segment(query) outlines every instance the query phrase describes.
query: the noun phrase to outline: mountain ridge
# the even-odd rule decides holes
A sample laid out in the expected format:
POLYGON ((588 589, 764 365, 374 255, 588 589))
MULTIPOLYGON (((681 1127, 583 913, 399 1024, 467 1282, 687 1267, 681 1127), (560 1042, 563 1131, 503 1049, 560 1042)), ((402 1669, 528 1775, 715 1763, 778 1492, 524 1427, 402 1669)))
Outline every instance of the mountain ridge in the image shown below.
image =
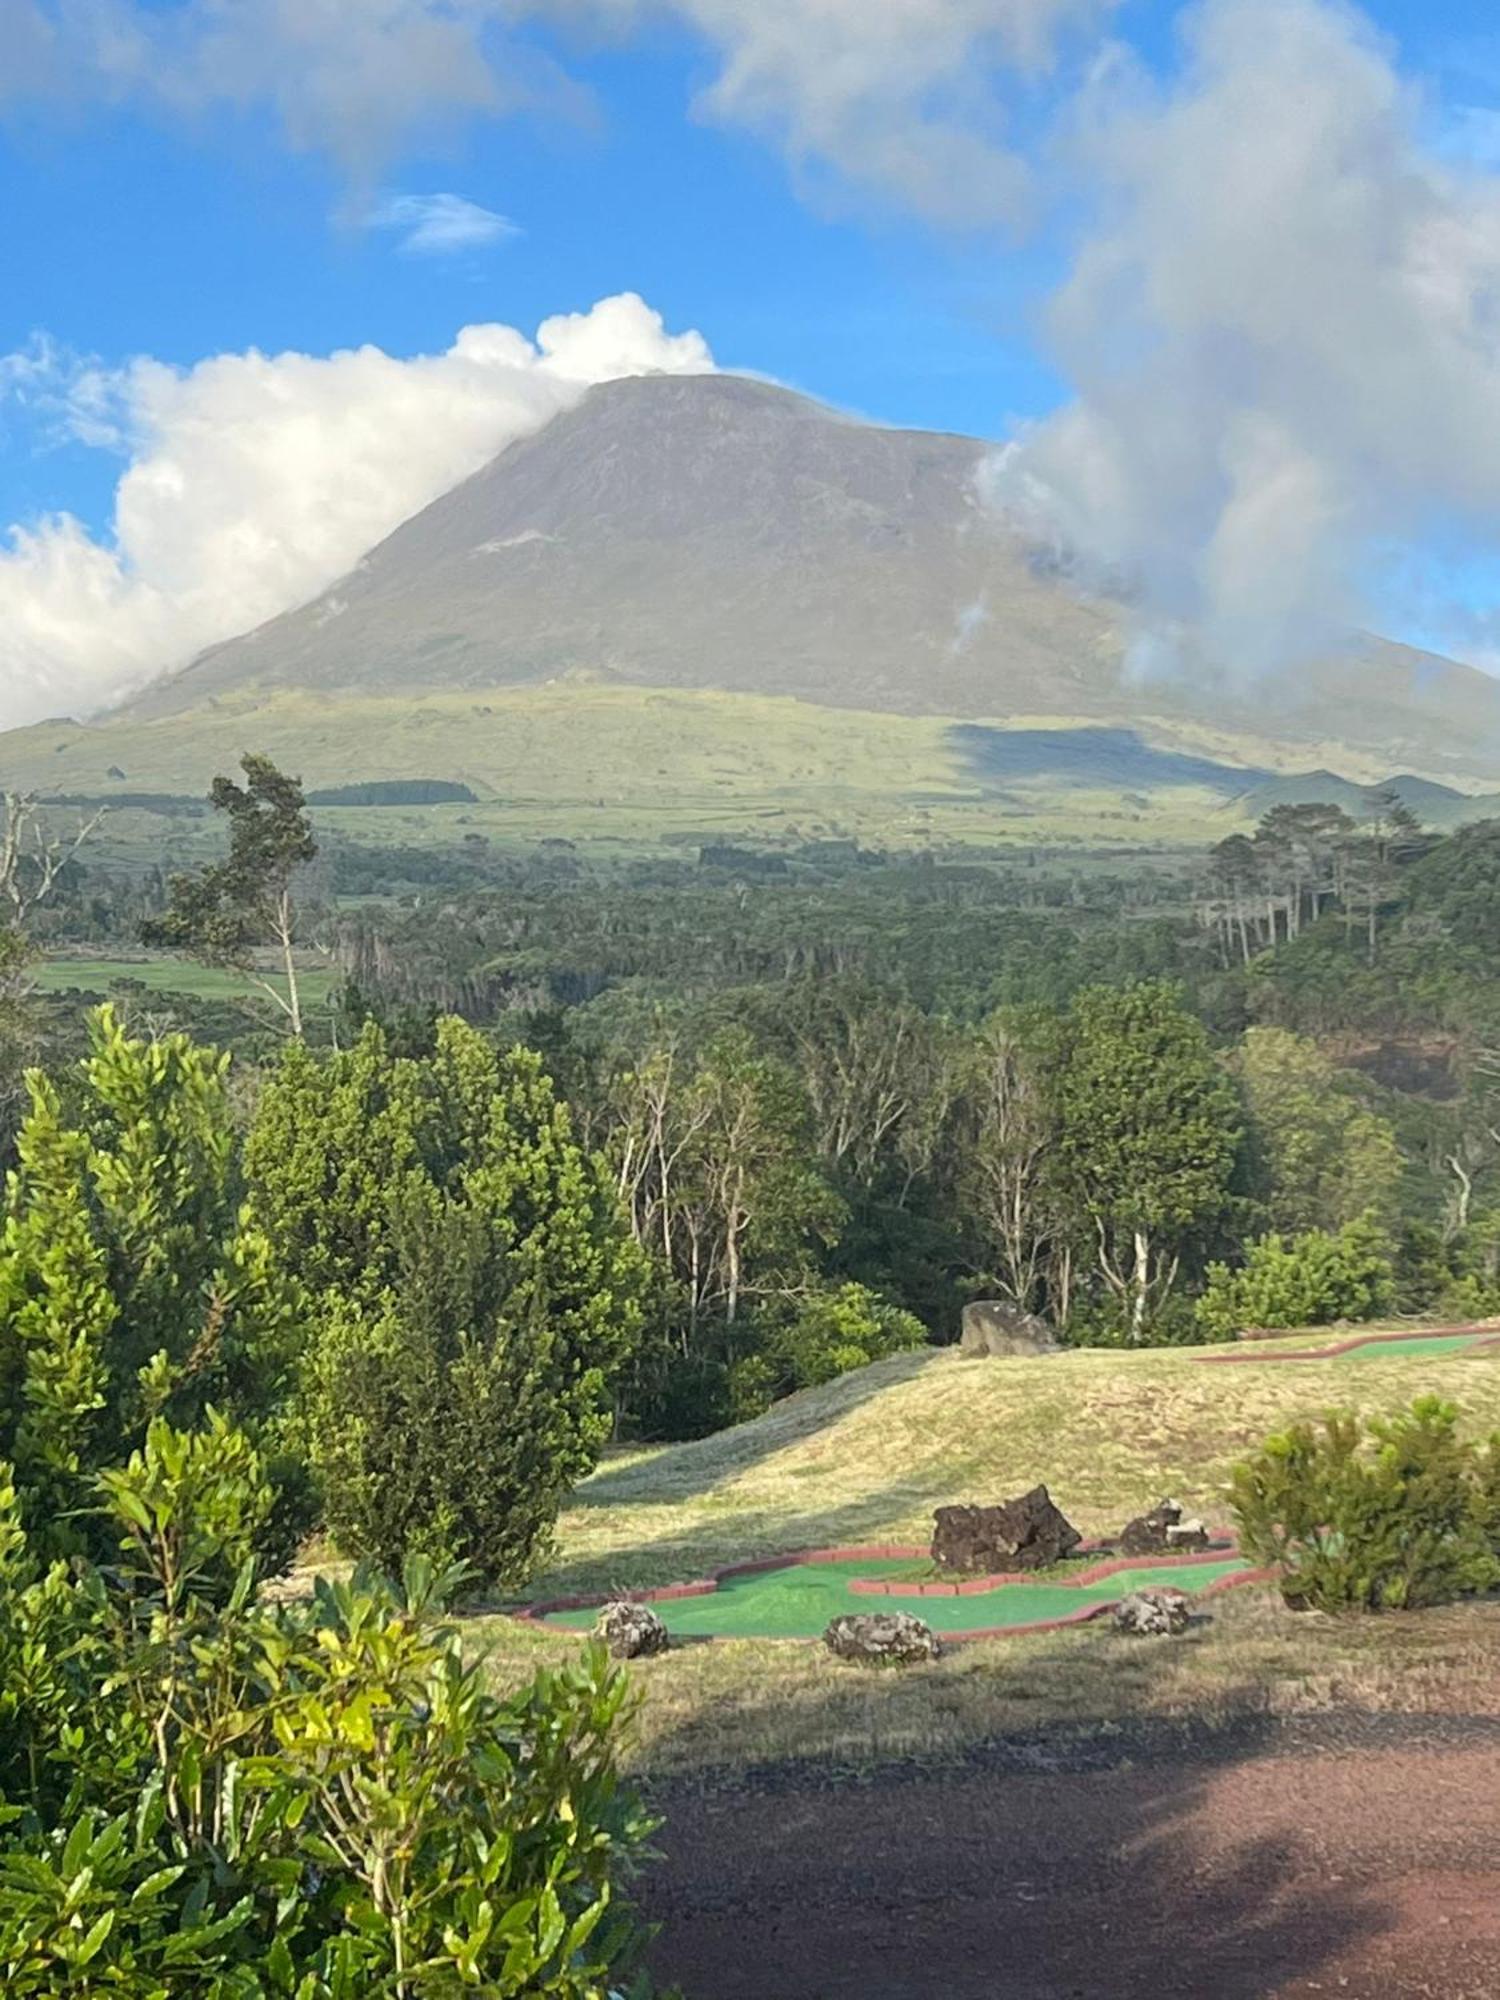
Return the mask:
POLYGON ((1482 786, 1500 777, 1500 684, 1474 669, 1380 639, 1282 680, 1241 689, 1225 679, 1133 684, 1124 672, 1128 608, 1079 591, 980 500, 976 479, 989 448, 975 438, 873 426, 753 377, 644 376, 594 387, 575 406, 410 518, 318 598, 208 652, 124 705, 119 719, 143 722, 285 689, 349 698, 583 683, 789 697, 828 708, 994 722, 1030 717, 1151 728, 1159 737, 1210 731, 1221 749, 1248 738, 1244 764, 1258 763, 1267 737, 1282 747, 1280 766, 1358 764, 1365 776, 1403 768, 1456 785, 1482 786))

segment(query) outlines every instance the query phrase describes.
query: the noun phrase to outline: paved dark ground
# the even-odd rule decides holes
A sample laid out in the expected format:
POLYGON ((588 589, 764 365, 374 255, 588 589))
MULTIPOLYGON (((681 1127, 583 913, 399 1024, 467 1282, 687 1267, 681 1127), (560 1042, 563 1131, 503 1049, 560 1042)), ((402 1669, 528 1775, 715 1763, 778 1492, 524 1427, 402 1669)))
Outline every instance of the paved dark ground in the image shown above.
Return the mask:
POLYGON ((1326 1994, 1368 2000, 1500 2000, 1500 1723, 1493 1718, 1377 1718, 1251 1725, 1203 1737, 1159 1734, 995 1745, 955 1769, 899 1767, 843 1784, 811 1770, 754 1774, 731 1789, 658 1788, 664 1857, 642 1888, 648 1912, 664 1925, 653 1966, 692 2000, 1270 2000, 1326 1994))

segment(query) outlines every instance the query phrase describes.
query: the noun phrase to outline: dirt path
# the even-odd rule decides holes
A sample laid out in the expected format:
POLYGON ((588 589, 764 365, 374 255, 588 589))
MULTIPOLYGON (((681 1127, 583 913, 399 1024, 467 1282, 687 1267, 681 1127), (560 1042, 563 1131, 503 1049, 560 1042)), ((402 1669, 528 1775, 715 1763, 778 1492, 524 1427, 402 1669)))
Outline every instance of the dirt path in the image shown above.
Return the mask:
POLYGON ((664 1926, 654 1966, 693 2000, 1286 2000, 1322 1994, 1369 2000, 1500 2000, 1500 1727, 1493 1721, 1383 1719, 1253 1731, 1190 1746, 1145 1741, 1059 1754, 1040 1744, 995 1751, 955 1772, 892 1771, 871 1782, 834 1786, 805 1775, 759 1790, 661 1793, 666 1858, 647 1884, 646 1905, 664 1926))

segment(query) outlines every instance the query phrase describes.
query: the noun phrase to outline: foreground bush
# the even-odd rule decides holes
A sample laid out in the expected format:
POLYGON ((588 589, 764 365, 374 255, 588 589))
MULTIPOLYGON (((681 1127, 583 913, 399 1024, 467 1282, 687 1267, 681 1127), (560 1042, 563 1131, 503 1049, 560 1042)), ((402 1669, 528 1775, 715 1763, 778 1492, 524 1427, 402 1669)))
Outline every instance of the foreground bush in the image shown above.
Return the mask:
POLYGON ((1377 1316, 1390 1302, 1393 1269, 1383 1236, 1369 1221, 1358 1221, 1335 1232, 1313 1230, 1288 1239, 1273 1233, 1250 1243, 1244 1268, 1235 1271, 1218 1262, 1209 1267, 1206 1289, 1196 1304, 1196 1318, 1202 1337, 1231 1340, 1244 1327, 1274 1328, 1325 1325, 1341 1320, 1362 1321, 1377 1316))
POLYGON ((641 1934, 617 1890, 650 1828, 615 1772, 624 1685, 597 1652, 570 1673, 543 1674, 513 1699, 498 1700, 438 1616, 442 1581, 418 1560, 398 1591, 370 1576, 320 1586, 311 1604, 257 1604, 247 1550, 271 1499, 252 1448, 226 1423, 192 1435, 155 1423, 144 1449, 105 1483, 105 1513, 121 1544, 111 1573, 36 1567, 18 1523, 13 1489, 0 1492, 0 1984, 9 2000, 35 1995, 205 1996, 331 2000, 480 1993, 594 2000, 626 1980, 641 1934))
POLYGON ((1254 1562, 1279 1567, 1283 1595, 1289 1606, 1335 1612, 1417 1609, 1500 1586, 1500 1437, 1484 1445, 1459 1437, 1457 1409, 1435 1397, 1425 1397, 1397 1417, 1362 1422, 1351 1412, 1332 1412, 1319 1425, 1301 1424, 1269 1439, 1259 1453, 1235 1469, 1230 1493, 1242 1549, 1254 1562))
MULTIPOLYGON (((242 1207, 226 1057, 175 1034, 152 1040, 131 1038, 108 1006, 90 1016, 88 1054, 64 1080, 28 1073, 28 1103, 0 1222, 0 1453, 11 1463, 25 1530, 46 1554, 101 1553, 90 1510, 97 1474, 139 1446, 154 1415, 194 1424, 212 1402, 274 1447, 294 1377, 302 1326, 299 1297, 242 1207)), ((267 1529, 285 1557, 300 1525, 283 1505, 267 1529)))

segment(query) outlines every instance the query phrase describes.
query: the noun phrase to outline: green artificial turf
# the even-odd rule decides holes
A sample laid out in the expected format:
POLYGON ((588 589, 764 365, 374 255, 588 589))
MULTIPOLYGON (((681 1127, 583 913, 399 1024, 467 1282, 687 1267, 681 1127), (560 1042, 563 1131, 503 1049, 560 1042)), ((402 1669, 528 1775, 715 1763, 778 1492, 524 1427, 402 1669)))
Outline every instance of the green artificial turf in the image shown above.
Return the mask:
MULTIPOLYGON (((940 1633, 1023 1625, 1067 1617, 1090 1605, 1114 1602, 1135 1590, 1161 1585, 1191 1592, 1249 1567, 1240 1557, 1229 1557, 1221 1561, 1133 1568, 1079 1586, 1050 1582, 1002 1585, 991 1591, 962 1596, 870 1595, 852 1593, 848 1586, 854 1578, 910 1578, 911 1563, 879 1560, 806 1563, 793 1568, 728 1579, 712 1594, 660 1602, 654 1606, 672 1634, 684 1637, 814 1637, 835 1617, 846 1612, 911 1611, 940 1633)), ((545 1623, 577 1630, 593 1627, 598 1608, 549 1614, 545 1623)))
MULTIPOLYGON (((1404 1359, 1417 1359, 1454 1354, 1489 1341, 1497 1341, 1494 1331, 1441 1336, 1415 1336, 1398 1341, 1370 1339, 1334 1358, 1345 1361, 1366 1361, 1392 1356, 1404 1359)), ((1495 1350, 1500 1353, 1500 1341, 1495 1350)))

